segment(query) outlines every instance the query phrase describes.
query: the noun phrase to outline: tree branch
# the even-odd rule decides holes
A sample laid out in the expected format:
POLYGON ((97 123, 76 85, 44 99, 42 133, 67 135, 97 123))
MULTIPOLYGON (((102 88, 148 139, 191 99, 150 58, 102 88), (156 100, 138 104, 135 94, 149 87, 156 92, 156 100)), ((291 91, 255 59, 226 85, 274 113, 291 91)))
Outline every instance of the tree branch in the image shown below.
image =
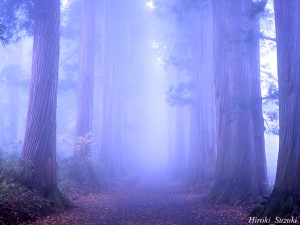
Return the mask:
POLYGON ((260 34, 260 39, 267 40, 271 41, 276 42, 276 38, 269 37, 263 34, 260 34))
POLYGON ((278 100, 280 98, 272 96, 271 96, 268 96, 260 98, 263 100, 270 99, 278 100))
POLYGON ((275 135, 279 135, 279 134, 274 132, 270 127, 266 119, 264 119, 265 122, 270 132, 275 135))
POLYGON ((269 0, 261 0, 260 3, 259 3, 262 8, 265 8, 268 1, 269 0))

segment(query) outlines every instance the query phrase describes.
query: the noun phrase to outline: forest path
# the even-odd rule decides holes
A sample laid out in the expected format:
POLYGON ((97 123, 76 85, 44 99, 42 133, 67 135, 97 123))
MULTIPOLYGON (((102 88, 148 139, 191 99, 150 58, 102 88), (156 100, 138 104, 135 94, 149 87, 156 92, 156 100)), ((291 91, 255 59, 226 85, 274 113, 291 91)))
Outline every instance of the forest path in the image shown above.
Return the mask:
POLYGON ((177 183, 161 182, 149 185, 149 182, 139 182, 139 185, 128 185, 117 186, 105 192, 96 194, 90 194, 86 196, 82 196, 75 201, 77 207, 60 214, 49 216, 34 223, 35 224, 49 224, 92 225, 146 225, 151 224, 156 225, 160 224, 165 225, 169 224, 192 225, 213 225, 217 224, 228 225, 245 225, 248 221, 246 209, 241 207, 221 205, 214 206, 209 203, 206 198, 207 194, 207 187, 196 191, 190 191, 185 187, 177 183))

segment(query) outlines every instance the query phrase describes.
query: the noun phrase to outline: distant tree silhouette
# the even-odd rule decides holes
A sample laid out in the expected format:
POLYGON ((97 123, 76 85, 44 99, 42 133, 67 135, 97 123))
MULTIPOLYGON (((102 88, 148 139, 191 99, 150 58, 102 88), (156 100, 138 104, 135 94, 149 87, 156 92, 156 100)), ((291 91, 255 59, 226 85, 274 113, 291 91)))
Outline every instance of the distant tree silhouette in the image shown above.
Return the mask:
MULTIPOLYGON (((82 23, 81 34, 80 57, 80 69, 78 87, 77 113, 76 128, 76 138, 85 137, 92 133, 93 106, 94 84, 94 59, 95 18, 95 0, 82 0, 82 23)), ((75 143, 75 156, 78 162, 80 162, 78 170, 78 174, 81 178, 90 182, 92 178, 91 151, 91 145, 92 144, 88 143, 80 148, 76 147, 79 143, 75 143)))

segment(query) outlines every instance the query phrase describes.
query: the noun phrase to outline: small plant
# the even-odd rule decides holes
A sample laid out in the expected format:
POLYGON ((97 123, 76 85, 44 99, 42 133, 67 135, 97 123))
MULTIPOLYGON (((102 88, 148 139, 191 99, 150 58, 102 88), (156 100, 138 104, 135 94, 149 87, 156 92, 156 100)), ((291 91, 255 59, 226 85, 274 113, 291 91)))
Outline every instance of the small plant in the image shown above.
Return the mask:
POLYGON ((0 149, 0 182, 11 180, 13 179, 18 180, 19 176, 19 172, 20 172, 18 160, 19 160, 19 156, 10 152, 9 149, 7 150, 0 149))
POLYGON ((93 141, 93 137, 92 133, 88 133, 82 136, 78 136, 75 140, 74 149, 74 153, 84 158, 80 159, 82 160, 91 160, 91 153, 90 149, 93 141))
POLYGON ((64 190, 68 190, 74 188, 72 187, 81 186, 85 184, 90 185, 93 183, 97 183, 95 179, 94 169, 92 165, 91 151, 91 147, 93 143, 93 137, 92 133, 88 133, 81 136, 76 137, 74 142, 70 135, 66 134, 62 135, 58 138, 60 149, 62 150, 61 153, 67 153, 69 157, 65 157, 67 154, 60 154, 58 158, 58 172, 59 186, 64 190))

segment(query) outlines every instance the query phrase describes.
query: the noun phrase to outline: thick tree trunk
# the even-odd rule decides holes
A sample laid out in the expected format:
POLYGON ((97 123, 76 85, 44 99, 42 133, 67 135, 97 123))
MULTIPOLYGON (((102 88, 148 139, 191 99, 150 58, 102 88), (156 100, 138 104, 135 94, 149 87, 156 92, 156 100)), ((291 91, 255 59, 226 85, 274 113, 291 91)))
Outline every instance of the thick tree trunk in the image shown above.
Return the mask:
POLYGON ((25 183, 34 187, 40 191, 45 195, 50 195, 57 189, 56 168, 56 120, 57 90, 58 69, 59 55, 59 35, 60 13, 60 0, 54 0, 48 1, 46 0, 41 0, 36 2, 35 28, 34 37, 32 67, 32 73, 30 91, 30 95, 24 144, 21 158, 22 174, 22 178, 25 183))
POLYGON ((279 96, 280 129, 279 138, 279 151, 276 177, 274 189, 266 205, 260 213, 261 216, 285 216, 292 213, 296 210, 299 210, 300 194, 300 168, 299 164, 300 158, 300 129, 299 125, 300 119, 300 67, 300 32, 299 28, 300 18, 300 1, 296 0, 284 1, 274 0, 277 49, 278 74, 279 96))
POLYGON ((228 203, 237 201, 240 198, 248 194, 259 195, 265 194, 267 190, 266 162, 264 144, 264 127, 261 107, 259 49, 259 16, 250 17, 250 10, 256 5, 250 0, 213 0, 214 36, 214 67, 216 91, 217 137, 217 164, 213 187, 211 193, 211 197, 213 201, 228 203))

